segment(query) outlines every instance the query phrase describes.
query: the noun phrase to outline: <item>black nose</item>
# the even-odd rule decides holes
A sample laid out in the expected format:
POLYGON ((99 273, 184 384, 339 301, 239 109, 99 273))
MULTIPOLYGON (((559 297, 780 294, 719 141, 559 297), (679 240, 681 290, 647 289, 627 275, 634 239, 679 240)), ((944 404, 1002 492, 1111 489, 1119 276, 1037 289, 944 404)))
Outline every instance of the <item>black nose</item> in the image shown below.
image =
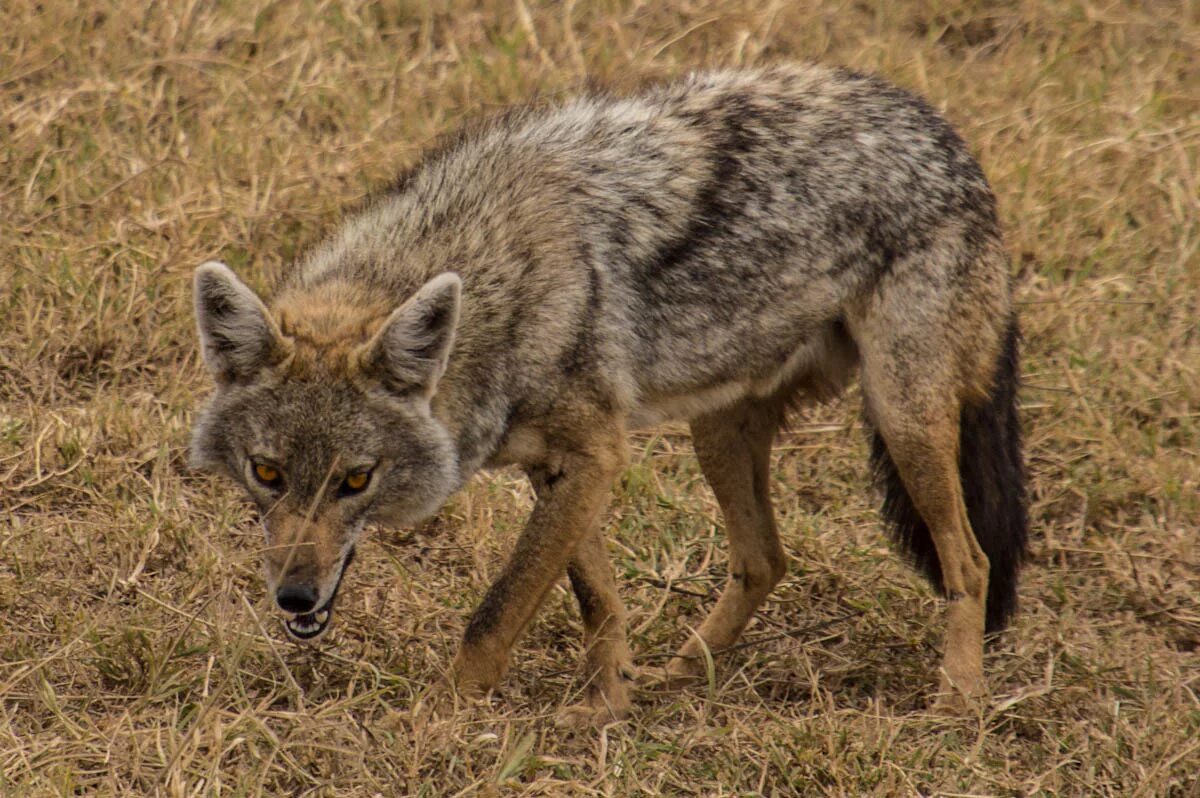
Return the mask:
POLYGON ((299 614, 308 613, 314 609, 317 599, 317 592, 313 587, 306 585, 284 584, 277 590, 276 599, 280 608, 287 612, 299 614))

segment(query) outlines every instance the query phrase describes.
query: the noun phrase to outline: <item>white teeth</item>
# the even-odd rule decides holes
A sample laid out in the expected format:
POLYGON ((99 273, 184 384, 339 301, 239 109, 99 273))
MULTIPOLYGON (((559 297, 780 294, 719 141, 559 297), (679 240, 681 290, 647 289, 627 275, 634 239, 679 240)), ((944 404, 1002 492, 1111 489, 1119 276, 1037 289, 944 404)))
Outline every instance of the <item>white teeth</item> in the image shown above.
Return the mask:
POLYGON ((314 636, 324 628, 330 619, 330 610, 322 610, 315 613, 302 615, 287 619, 286 624, 289 630, 301 637, 314 636))

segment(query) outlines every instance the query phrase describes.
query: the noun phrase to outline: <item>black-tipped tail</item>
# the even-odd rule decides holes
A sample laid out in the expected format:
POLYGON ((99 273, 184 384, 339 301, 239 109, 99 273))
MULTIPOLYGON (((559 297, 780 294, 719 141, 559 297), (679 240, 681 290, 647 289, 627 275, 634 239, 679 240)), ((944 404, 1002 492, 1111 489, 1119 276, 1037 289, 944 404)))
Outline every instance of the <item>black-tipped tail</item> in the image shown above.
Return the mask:
MULTIPOLYGON (((986 610, 986 632, 1001 631, 1017 607, 1017 576, 1025 555, 1028 528, 1025 473, 1018 412, 1019 360, 1019 333, 1015 319, 1009 321, 989 400, 977 406, 964 407, 961 418, 959 466, 966 508, 975 536, 990 562, 989 585, 986 610)), ((896 540, 913 562, 939 590, 943 589, 941 568, 929 530, 912 503, 880 434, 872 431, 871 465, 884 494, 882 512, 896 540)))

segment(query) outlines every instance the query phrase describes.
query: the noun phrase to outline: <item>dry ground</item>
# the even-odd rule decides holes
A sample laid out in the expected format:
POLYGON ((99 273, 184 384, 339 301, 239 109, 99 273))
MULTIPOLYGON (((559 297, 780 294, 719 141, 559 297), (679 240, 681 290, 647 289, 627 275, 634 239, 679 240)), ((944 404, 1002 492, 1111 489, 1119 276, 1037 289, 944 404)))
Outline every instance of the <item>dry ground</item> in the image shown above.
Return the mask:
MULTIPOLYGON (((768 0, 381 2, 350 0, 137 3, 6 0, 0 38, 0 795, 14 795, 894 795, 1200 796, 1200 498, 1200 6, 1193 0, 1102 1, 768 0), (979 716, 949 723, 922 712, 938 664, 939 600, 888 551, 869 492, 856 395, 800 416, 778 448, 775 493, 792 562, 788 578, 748 635, 754 644, 719 658, 707 689, 641 697, 634 721, 599 733, 568 735, 554 729, 553 714, 578 691, 579 622, 566 590, 557 591, 516 655, 514 673, 492 705, 416 726, 411 706, 443 673, 468 610, 501 564, 530 500, 513 473, 478 479, 423 530, 378 530, 348 581, 335 634, 316 651, 287 643, 262 594, 253 517, 232 486, 186 470, 188 422, 207 388, 194 343, 188 280, 195 264, 218 255, 263 288, 349 204, 462 119, 534 93, 556 97, 589 76, 609 81, 787 59, 820 59, 878 72, 926 94, 958 124, 995 184, 1009 236, 1027 340, 1025 403, 1035 533, 1019 619, 986 659, 994 700, 979 716)), ((638 438, 634 463, 617 486, 611 541, 642 664, 660 662, 712 601, 724 564, 718 513, 680 428, 638 438)))

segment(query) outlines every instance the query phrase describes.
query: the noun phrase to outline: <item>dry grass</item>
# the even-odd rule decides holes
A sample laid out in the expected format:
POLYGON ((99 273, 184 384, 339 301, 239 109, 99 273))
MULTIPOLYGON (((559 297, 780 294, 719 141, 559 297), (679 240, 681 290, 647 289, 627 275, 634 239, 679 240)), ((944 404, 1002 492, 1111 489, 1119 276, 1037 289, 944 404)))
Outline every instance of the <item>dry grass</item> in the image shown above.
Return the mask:
MULTIPOLYGON (((494 795, 1200 795, 1200 484, 1200 8, 1194 0, 799 2, 788 0, 373 2, 362 0, 65 3, 10 0, 0 34, 0 790, 3 795, 494 795), (568 736, 553 729, 553 713, 578 691, 579 624, 566 591, 557 591, 520 648, 501 699, 422 726, 410 708, 444 671, 467 612, 498 568, 530 500, 513 474, 478 480, 422 531, 379 530, 347 583, 336 633, 317 652, 287 643, 263 598, 253 517, 233 487, 185 470, 186 429, 206 383, 197 362, 188 291, 191 268, 217 255, 264 287, 350 203, 414 158, 421 146, 465 117, 537 92, 557 96, 590 75, 608 80, 786 59, 820 59, 872 70, 924 92, 960 126, 997 187, 1019 279, 1027 343, 1025 399, 1036 531, 1019 620, 986 659, 995 700, 981 716, 948 723, 921 712, 938 661, 939 601, 887 551, 866 482, 855 396, 800 417, 778 450, 775 492, 792 561, 790 576, 748 635, 758 643, 720 658, 707 690, 641 697, 636 720, 605 732, 568 736)), ((636 459, 618 487, 611 538, 639 654, 650 663, 679 644, 721 581, 724 543, 686 436, 673 429, 638 441, 636 459)))

